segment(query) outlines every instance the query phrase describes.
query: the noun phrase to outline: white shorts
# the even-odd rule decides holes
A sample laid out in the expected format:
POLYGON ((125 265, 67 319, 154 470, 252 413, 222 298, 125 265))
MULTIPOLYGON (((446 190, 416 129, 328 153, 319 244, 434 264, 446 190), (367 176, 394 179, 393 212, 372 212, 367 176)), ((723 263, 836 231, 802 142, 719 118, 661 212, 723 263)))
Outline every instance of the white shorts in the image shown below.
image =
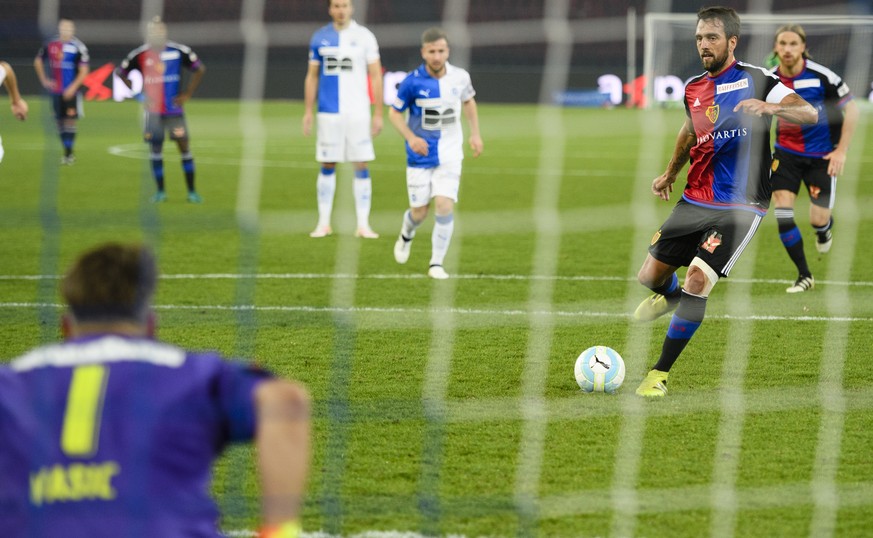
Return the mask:
POLYGON ((324 163, 347 162, 368 162, 376 159, 371 135, 370 118, 366 116, 349 117, 345 115, 329 113, 317 113, 317 130, 316 161, 324 163))
POLYGON ((458 162, 442 164, 432 168, 426 168, 408 167, 406 172, 408 195, 410 207, 422 207, 427 205, 433 197, 438 196, 449 198, 454 202, 458 202, 458 195, 462 164, 459 160, 458 162))

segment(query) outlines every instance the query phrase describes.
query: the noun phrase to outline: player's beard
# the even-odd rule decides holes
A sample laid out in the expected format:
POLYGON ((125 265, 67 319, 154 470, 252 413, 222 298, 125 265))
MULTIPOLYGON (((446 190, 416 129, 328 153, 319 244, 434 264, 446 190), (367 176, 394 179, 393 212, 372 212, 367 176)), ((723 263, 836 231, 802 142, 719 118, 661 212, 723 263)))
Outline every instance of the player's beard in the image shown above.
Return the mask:
POLYGON ((702 64, 706 71, 712 75, 719 73, 725 66, 729 55, 726 51, 723 56, 719 57, 714 54, 710 57, 701 57, 702 64), (707 60, 710 60, 708 67, 707 65, 707 60))

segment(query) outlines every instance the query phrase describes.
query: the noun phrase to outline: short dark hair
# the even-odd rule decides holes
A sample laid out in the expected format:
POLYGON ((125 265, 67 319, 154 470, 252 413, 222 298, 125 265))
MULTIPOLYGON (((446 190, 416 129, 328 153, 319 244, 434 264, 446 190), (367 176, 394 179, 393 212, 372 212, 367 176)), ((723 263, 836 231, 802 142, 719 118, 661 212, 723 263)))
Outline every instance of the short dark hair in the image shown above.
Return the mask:
POLYGON ((157 267, 151 248, 138 244, 107 243, 88 250, 77 259, 65 276, 61 284, 61 294, 77 322, 97 322, 130 321, 141 323, 146 321, 157 281, 157 267))
MULTIPOLYGON (((806 45, 807 41, 806 33, 802 26, 798 24, 787 24, 782 26, 777 29, 774 35, 774 42, 781 33, 788 32, 792 32, 797 34, 800 38, 802 42, 806 45)), ((803 59, 807 59, 810 57, 807 49, 806 48, 802 54, 803 59)))
POLYGON ((422 46, 423 46, 429 43, 433 43, 441 39, 445 39, 448 44, 448 40, 446 32, 440 27, 431 27, 424 31, 421 38, 421 42, 422 46))
POLYGON ((698 12, 698 21, 704 20, 705 21, 716 19, 722 22, 725 34, 728 39, 732 37, 739 37, 740 33, 740 19, 736 11, 732 8, 720 6, 711 6, 709 7, 702 7, 698 12))

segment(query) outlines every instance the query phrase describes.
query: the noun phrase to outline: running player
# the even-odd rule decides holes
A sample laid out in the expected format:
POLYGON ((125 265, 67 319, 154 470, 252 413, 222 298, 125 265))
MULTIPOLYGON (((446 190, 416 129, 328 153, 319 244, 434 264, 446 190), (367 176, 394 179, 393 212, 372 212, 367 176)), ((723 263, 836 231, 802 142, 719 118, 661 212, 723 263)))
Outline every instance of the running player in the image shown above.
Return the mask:
POLYGON ((417 228, 427 216, 432 199, 435 207, 435 223, 432 234, 432 250, 428 273, 430 277, 437 279, 450 278, 442 265, 453 234, 454 225, 453 210, 458 198, 463 156, 463 132, 459 116, 462 109, 470 128, 469 143, 475 158, 483 151, 474 89, 468 71, 449 63, 449 45, 445 32, 439 28, 430 28, 423 33, 421 52, 424 62, 407 76, 399 86, 397 97, 389 113, 389 119, 406 141, 407 159, 406 179, 410 209, 405 212, 399 236, 394 247, 394 257, 398 263, 405 264, 410 256, 411 244, 417 228), (402 114, 408 110, 408 120, 402 114))
POLYGON ((795 283, 785 290, 789 293, 804 292, 814 287, 814 279, 805 256, 802 236, 794 220, 794 206, 801 182, 805 184, 810 199, 809 218, 817 237, 816 250, 823 255, 830 250, 832 243, 833 209, 835 200, 837 176, 842 173, 848 151, 859 117, 859 110, 848 87, 836 73, 810 59, 806 46, 806 33, 800 25, 785 25, 776 31, 774 49, 780 63, 773 69, 785 85, 793 89, 808 102, 819 110, 818 122, 814 125, 800 126, 778 119, 773 166, 773 199, 780 238, 798 273, 795 283))
POLYGON ((43 87, 50 92, 59 134, 64 152, 61 164, 70 165, 75 162, 74 149, 78 118, 82 115, 82 98, 79 90, 89 71, 89 55, 87 46, 75 36, 75 23, 69 19, 60 19, 58 23, 58 35, 39 49, 34 61, 34 69, 43 87))
POLYGON ((188 193, 187 202, 200 204, 203 200, 195 190, 195 167, 193 155, 190 150, 189 133, 184 115, 183 106, 191 97, 201 81, 206 69, 203 63, 192 49, 184 45, 167 40, 167 27, 159 17, 155 17, 147 25, 147 43, 130 52, 115 71, 127 86, 132 87, 127 75, 134 70, 139 70, 143 78, 145 101, 144 139, 150 145, 150 162, 157 189, 152 202, 163 202, 167 200, 164 185, 163 147, 165 132, 169 132, 169 138, 177 143, 181 155, 188 193), (183 69, 191 70, 192 74, 186 88, 182 89, 182 79, 183 69))
POLYGON ((333 22, 317 30, 311 39, 308 68, 304 83, 304 115, 302 121, 302 130, 305 137, 311 134, 314 121, 313 110, 317 100, 317 126, 316 159, 322 166, 316 182, 318 215, 318 223, 309 236, 316 238, 332 235, 331 219, 336 185, 336 163, 341 162, 352 162, 355 169, 353 187, 357 220, 356 236, 369 239, 378 238, 378 234, 372 230, 369 221, 371 207, 372 185, 368 162, 375 159, 372 138, 381 132, 383 126, 382 109, 382 69, 377 41, 372 32, 352 19, 353 11, 352 0, 328 0, 329 14, 333 22), (371 118, 371 88, 373 111, 371 118))

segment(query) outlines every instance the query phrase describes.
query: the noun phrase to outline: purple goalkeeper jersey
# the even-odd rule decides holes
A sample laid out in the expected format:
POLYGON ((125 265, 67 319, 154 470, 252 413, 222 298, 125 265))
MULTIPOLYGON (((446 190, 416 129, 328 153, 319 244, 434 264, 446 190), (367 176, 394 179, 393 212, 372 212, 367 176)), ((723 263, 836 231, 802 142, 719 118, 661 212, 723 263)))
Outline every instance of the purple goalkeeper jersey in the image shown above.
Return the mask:
POLYGON ((242 363, 229 362, 212 353, 196 354, 151 339, 101 335, 38 348, 0 368, 0 496, 0 536, 6 538, 56 536, 68 538, 139 537, 217 537, 218 510, 208 493, 213 462, 230 442, 251 440, 255 432, 254 388, 269 375, 242 363))

